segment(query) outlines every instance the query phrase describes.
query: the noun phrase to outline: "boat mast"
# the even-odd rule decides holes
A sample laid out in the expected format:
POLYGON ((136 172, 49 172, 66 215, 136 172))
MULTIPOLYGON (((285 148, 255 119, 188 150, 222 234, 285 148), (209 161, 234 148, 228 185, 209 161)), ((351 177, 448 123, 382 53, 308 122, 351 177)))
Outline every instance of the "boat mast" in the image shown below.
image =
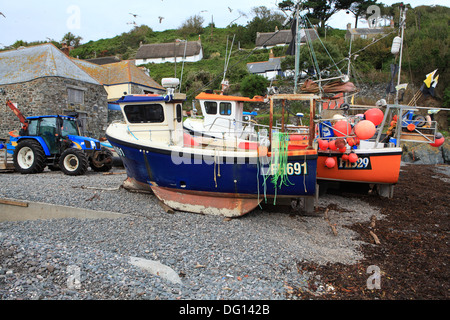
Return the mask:
POLYGON ((299 74, 300 54, 300 43, 299 36, 300 38, 299 25, 299 6, 297 6, 296 11, 296 30, 295 49, 295 70, 294 89, 294 94, 297 93, 297 86, 299 74))
MULTIPOLYGON (((407 8, 400 5, 400 14, 401 34, 400 52, 399 59, 399 68, 398 75, 397 86, 400 85, 401 77, 402 56, 403 51, 404 31, 406 23, 406 14, 407 8)), ((399 91, 397 88, 396 91, 395 104, 398 104, 399 91)))

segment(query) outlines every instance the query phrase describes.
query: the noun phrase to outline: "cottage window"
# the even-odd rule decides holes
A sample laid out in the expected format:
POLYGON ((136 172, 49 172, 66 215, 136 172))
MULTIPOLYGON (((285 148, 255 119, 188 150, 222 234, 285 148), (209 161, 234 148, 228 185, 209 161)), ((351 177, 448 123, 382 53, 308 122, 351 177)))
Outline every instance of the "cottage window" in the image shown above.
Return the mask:
POLYGON ((164 112, 162 104, 145 104, 143 105, 127 105, 124 107, 124 111, 129 122, 132 123, 160 123, 164 122, 164 112))
POLYGON ((221 102, 220 105, 220 115, 231 115, 231 103, 227 102, 221 102))
POLYGON ((207 101, 203 104, 205 105, 205 110, 207 114, 209 114, 213 115, 217 114, 217 103, 215 102, 207 101))
POLYGON ((68 88, 68 103, 71 104, 84 104, 84 91, 82 90, 77 89, 73 88, 68 88))

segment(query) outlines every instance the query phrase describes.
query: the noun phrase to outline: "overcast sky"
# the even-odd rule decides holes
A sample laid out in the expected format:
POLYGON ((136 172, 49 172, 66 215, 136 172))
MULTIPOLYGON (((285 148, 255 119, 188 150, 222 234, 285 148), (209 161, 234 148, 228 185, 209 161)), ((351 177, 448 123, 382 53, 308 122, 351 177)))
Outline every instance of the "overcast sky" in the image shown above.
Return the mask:
MULTIPOLYGON (((265 6, 270 9, 276 10, 277 0, 226 0, 222 1, 188 0, 112 0, 105 1, 93 0, 22 0, 2 0, 0 4, 0 33, 0 48, 11 45, 17 40, 32 41, 44 41, 49 39, 60 41, 68 31, 83 38, 82 43, 103 38, 110 38, 130 30, 134 27, 133 22, 139 25, 146 24, 155 31, 178 28, 186 19, 194 15, 201 15, 205 20, 204 27, 213 20, 217 27, 224 28, 234 20, 238 24, 244 25, 253 18, 249 13, 254 6, 265 6), (248 17, 240 17, 240 12, 246 13, 248 17), (139 15, 134 18, 130 13, 139 15), (164 17, 161 21, 159 17, 164 17)), ((354 17, 344 12, 339 12, 329 20, 329 25, 335 28, 345 29, 348 22, 354 23, 354 17)), ((448 5, 448 0, 413 0, 404 2, 409 3, 414 7, 418 5, 448 5)), ((390 4, 400 1, 384 0, 379 2, 390 4)), ((357 26, 362 27, 363 23, 357 26)))

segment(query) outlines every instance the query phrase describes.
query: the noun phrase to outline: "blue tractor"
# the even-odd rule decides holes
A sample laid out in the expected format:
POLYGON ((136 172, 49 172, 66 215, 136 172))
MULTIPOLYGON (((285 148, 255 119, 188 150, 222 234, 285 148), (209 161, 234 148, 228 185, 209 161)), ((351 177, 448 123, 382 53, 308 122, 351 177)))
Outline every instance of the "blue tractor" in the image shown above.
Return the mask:
POLYGON ((35 116, 25 118, 15 106, 8 99, 7 104, 19 118, 22 123, 22 128, 17 135, 14 131, 10 131, 10 142, 7 147, 9 153, 13 153, 13 161, 15 170, 23 174, 32 174, 42 172, 47 165, 51 171, 59 169, 68 175, 84 175, 90 165, 92 170, 99 172, 105 172, 111 170, 113 163, 113 159, 111 151, 101 146, 100 141, 92 138, 81 136, 78 124, 78 120, 74 117, 62 115, 57 115, 35 116))

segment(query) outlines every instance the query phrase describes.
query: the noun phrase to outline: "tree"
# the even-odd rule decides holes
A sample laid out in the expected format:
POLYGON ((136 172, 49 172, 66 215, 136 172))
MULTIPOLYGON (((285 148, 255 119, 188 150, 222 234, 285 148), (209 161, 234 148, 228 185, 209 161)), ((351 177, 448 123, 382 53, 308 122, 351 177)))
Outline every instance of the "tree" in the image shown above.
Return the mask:
POLYGON ((338 0, 298 0, 296 4, 290 0, 284 0, 279 3, 278 6, 281 10, 286 11, 296 11, 297 6, 302 10, 308 11, 306 15, 312 24, 318 24, 321 29, 325 28, 325 24, 331 17, 334 14, 340 10, 346 9, 350 6, 352 2, 356 2, 358 1, 338 0))
POLYGON ((244 27, 240 27, 236 36, 236 40, 241 42, 241 44, 250 43, 254 44, 258 32, 274 32, 276 28, 281 29, 282 25, 284 19, 282 14, 278 12, 272 12, 264 6, 257 7, 252 8, 253 19, 244 27))
POLYGON ((82 39, 80 36, 76 36, 70 32, 66 33, 68 34, 65 34, 61 41, 61 45, 62 43, 66 43, 67 46, 71 46, 75 48, 79 46, 82 39))
POLYGON ((194 16, 189 17, 186 21, 182 23, 178 30, 180 34, 181 35, 185 37, 195 34, 199 34, 203 33, 203 29, 202 24, 203 26, 204 19, 202 16, 198 15, 194 15, 194 16))
POLYGON ((352 0, 341 0, 341 5, 342 7, 346 7, 346 13, 352 13, 355 17, 355 28, 357 28, 359 18, 364 18, 366 19, 368 15, 367 10, 371 5, 378 5, 376 0, 360 0, 356 1, 352 0))

